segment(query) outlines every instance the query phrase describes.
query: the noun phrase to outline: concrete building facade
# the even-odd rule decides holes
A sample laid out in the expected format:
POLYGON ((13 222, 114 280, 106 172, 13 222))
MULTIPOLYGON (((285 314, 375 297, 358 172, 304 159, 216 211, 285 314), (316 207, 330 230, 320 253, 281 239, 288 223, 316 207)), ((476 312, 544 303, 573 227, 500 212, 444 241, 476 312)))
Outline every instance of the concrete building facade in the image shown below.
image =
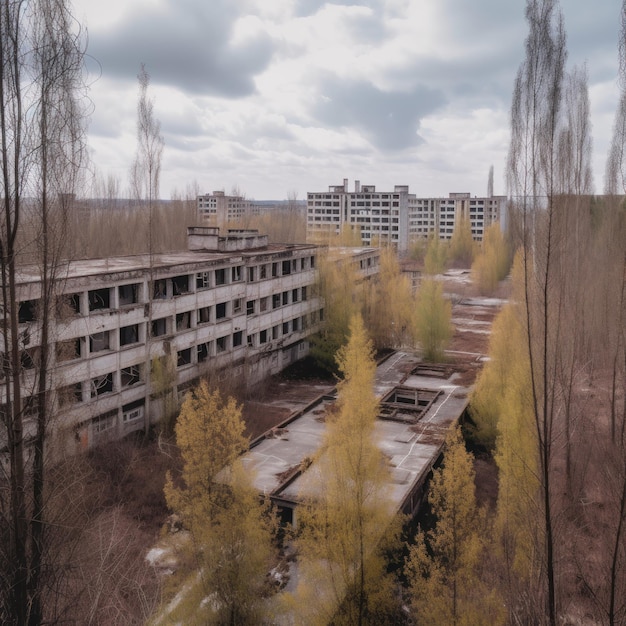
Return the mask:
POLYGON ((254 206, 252 202, 241 196, 235 195, 226 195, 224 191, 213 191, 213 193, 198 196, 197 201, 198 212, 201 217, 212 224, 218 226, 224 226, 226 223, 239 221, 255 213, 254 206))
POLYGON ((413 241, 435 235, 443 239, 450 239, 456 225, 462 218, 469 219, 474 239, 481 241, 486 227, 499 220, 504 211, 506 197, 475 198, 468 193, 451 193, 448 198, 419 198, 409 192, 408 185, 396 185, 392 191, 376 191, 375 185, 362 185, 356 180, 353 192, 348 190, 348 180, 344 179, 343 185, 329 187, 328 192, 308 192, 307 197, 307 239, 320 242, 329 234, 339 234, 344 227, 358 228, 363 246, 391 245, 401 252, 406 252, 413 241))
MULTIPOLYGON (((254 384, 308 354, 308 337, 319 329, 323 311, 314 290, 317 274, 317 247, 310 245, 272 245, 254 231, 238 231, 221 238, 218 228, 188 228, 189 252, 148 255, 68 262, 62 269, 51 332, 50 390, 54 392, 52 433, 56 449, 68 454, 151 426, 160 420, 164 408, 152 373, 155 361, 170 365, 172 393, 179 395, 205 373, 212 372, 254 384)), ((20 340, 24 346, 22 384, 26 397, 25 433, 34 432, 35 400, 27 392, 35 389, 35 368, 40 342, 38 313, 41 285, 38 268, 23 268, 19 277, 20 340)), ((6 388, 0 386, 0 402, 6 403, 6 388)))

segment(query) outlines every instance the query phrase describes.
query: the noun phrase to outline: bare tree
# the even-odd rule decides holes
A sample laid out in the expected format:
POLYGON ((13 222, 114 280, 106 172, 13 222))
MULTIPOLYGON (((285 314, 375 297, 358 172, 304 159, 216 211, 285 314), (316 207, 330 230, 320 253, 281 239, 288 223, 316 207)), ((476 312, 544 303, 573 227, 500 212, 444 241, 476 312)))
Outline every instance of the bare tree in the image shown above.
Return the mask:
POLYGON ((554 256, 557 250, 557 236, 555 218, 558 209, 557 190, 558 135, 562 97, 562 87, 566 55, 565 34, 562 15, 555 0, 528 0, 526 10, 529 32, 526 42, 526 57, 520 68, 515 82, 511 121, 512 133, 508 167, 509 192, 518 202, 518 210, 521 214, 527 347, 530 363, 532 399, 540 475, 539 514, 542 520, 537 553, 543 575, 544 609, 550 624, 554 626, 557 620, 558 601, 556 585, 555 522, 552 475, 555 434, 555 349, 562 336, 559 295, 552 292, 554 276, 554 256))
POLYGON ((43 597, 55 573, 54 562, 49 559, 48 514, 45 485, 46 469, 46 441, 53 408, 48 370, 51 319, 58 264, 62 255, 61 237, 53 229, 63 227, 63 217, 73 196, 83 156, 81 138, 83 117, 79 105, 84 44, 80 26, 74 21, 66 0, 40 0, 30 3, 16 0, 2 3, 0 10, 0 163, 2 174, 2 231, 0 235, 4 353, 3 370, 5 383, 2 418, 6 433, 9 462, 8 488, 0 493, 2 545, 0 552, 4 574, 0 591, 0 617, 4 623, 39 624, 44 620, 43 597), (24 216, 30 214, 39 228, 35 233, 38 265, 41 273, 40 294, 35 325, 25 330, 19 327, 19 309, 16 295, 18 254, 16 243, 22 235, 24 216), (31 336, 36 337, 39 345, 31 350, 36 362, 33 386, 28 388, 20 366, 31 336), (34 428, 25 429, 27 413, 34 416, 34 428))

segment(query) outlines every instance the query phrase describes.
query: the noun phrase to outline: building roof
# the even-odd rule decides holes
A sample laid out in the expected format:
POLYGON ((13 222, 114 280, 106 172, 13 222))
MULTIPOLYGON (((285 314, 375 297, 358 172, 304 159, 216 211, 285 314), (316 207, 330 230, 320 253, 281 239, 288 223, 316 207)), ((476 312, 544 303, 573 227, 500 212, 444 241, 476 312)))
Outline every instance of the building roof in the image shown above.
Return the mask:
MULTIPOLYGON (((396 510, 401 510, 416 484, 420 483, 438 458, 450 426, 458 421, 468 404, 468 390, 455 382, 456 374, 439 369, 422 368, 417 357, 411 353, 397 352, 376 368, 375 393, 383 401, 398 387, 410 392, 418 389, 418 395, 432 400, 424 412, 408 407, 393 419, 378 418, 375 427, 375 438, 382 452, 388 460, 392 483, 389 488, 390 498, 396 510)), ((254 484, 258 490, 285 506, 293 507, 306 496, 315 496, 312 485, 319 484, 307 478, 315 469, 315 465, 310 466, 310 461, 320 446, 326 429, 324 416, 336 399, 332 395, 324 395, 297 416, 287 421, 255 442, 243 459, 244 465, 252 471, 254 484)), ((384 408, 388 405, 384 401, 380 406, 384 408)))

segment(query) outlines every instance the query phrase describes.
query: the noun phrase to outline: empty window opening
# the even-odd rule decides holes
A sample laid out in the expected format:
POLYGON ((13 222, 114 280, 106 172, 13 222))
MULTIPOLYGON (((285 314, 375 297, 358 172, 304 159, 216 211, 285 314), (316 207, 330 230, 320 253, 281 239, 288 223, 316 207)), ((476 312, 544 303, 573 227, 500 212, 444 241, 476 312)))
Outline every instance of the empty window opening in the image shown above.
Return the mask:
POLYGON ((268 339, 268 335, 267 330, 261 330, 259 334, 259 342, 260 344, 264 344, 267 343, 268 339))
POLYGON ((277 325, 272 327, 272 338, 273 340, 277 340, 279 336, 279 326, 277 325))
POLYGON ((123 346, 140 342, 139 341, 139 325, 135 324, 136 325, 132 325, 120 328, 120 346, 123 346))
POLYGON ((225 285, 226 283, 226 271, 224 268, 220 269, 215 270, 215 282, 216 286, 225 285))
POLYGON ((289 304, 289 292, 287 291, 283 292, 282 293, 282 305, 284 306, 288 304, 289 304))
POLYGON ((113 375, 114 374, 110 373, 103 376, 98 377, 91 379, 91 397, 93 398, 104 394, 113 392, 114 388, 113 381, 113 375))
POLYGON ((255 338, 254 334, 249 334, 251 335, 247 335, 247 345, 249 348, 253 348, 255 344, 255 338))
POLYGON ((247 277, 248 275, 247 281, 250 282, 254 282, 255 280, 255 267, 249 267, 247 270, 247 277))
POLYGON ((109 331, 106 331, 94 334, 89 337, 90 347, 90 353, 93 353, 110 349, 109 331))
POLYGON ((137 384, 141 382, 141 373, 139 365, 134 365, 129 367, 121 369, 121 383, 122 387, 126 387, 131 386, 137 384))
POLYGON ((205 324, 211 322, 211 307, 204 307, 197 310, 197 324, 205 324))
POLYGON ((238 298, 233 301, 233 313, 236 314, 241 313, 242 309, 242 299, 238 298))
POLYGON ((264 297, 259 299, 259 312, 263 312, 267 311, 268 307, 268 297, 264 297))
POLYGON ((38 312, 39 300, 28 300, 19 303, 18 315, 18 319, 19 323, 30 322, 38 319, 38 312))
POLYGON ((177 352, 177 368, 191 363, 191 348, 187 348, 177 352))
POLYGON ((40 354, 40 347, 33 347, 24 350, 20 353, 21 367, 24 369, 32 369, 39 364, 40 354))
POLYGON ((279 308, 281 304, 281 298, 280 294, 274 294, 272 297, 272 303, 273 309, 279 308))
POLYGON ((120 285, 118 289, 119 301, 119 306, 134 304, 139 302, 139 284, 132 284, 128 285, 120 285))
POLYGON ((92 290, 88 292, 89 310, 92 311, 110 308, 110 289, 104 289, 92 290))
POLYGON ((232 282, 236 282, 241 281, 242 271, 242 267, 240 266, 234 266, 236 267, 232 267, 232 273, 231 271, 232 278, 232 282))
POLYGON ((282 334, 285 335, 289 334, 289 322, 284 322, 282 325, 282 334))
POLYGON ((272 277, 279 277, 279 265, 276 261, 275 263, 272 263, 272 277))
POLYGON ((259 268, 259 278, 262 279, 266 279, 267 277, 267 265, 261 265, 259 268))
POLYGON ((238 347, 242 345, 243 341, 243 333, 242 331, 238 331, 234 333, 233 334, 233 347, 238 347))
POLYGON ((290 259, 282 262, 282 274, 283 276, 291 274, 291 269, 292 267, 290 259))
POLYGON ((191 327, 190 316, 190 312, 180 313, 176 314, 176 331, 180 331, 188 329, 191 327))
POLYGON ((221 337, 216 340, 216 351, 217 353, 221 353, 225 352, 228 348, 228 336, 223 336, 225 337, 221 337))
POLYGON ((165 299, 167 296, 167 283, 165 279, 154 280, 152 290, 154 299, 165 299))
POLYGON ((198 363, 204 362, 209 358, 210 354, 210 342, 206 342, 198 345, 197 348, 197 357, 198 363))
POLYGON ((161 336, 167 334, 167 318, 161 318, 152 321, 151 326, 151 336, 156 337, 161 336))
POLYGON ((293 289, 292 292, 292 302, 294 303, 298 302, 298 289, 293 289))
POLYGON ((173 295, 176 296, 188 293, 189 291, 189 275, 183 275, 172 278, 173 295))

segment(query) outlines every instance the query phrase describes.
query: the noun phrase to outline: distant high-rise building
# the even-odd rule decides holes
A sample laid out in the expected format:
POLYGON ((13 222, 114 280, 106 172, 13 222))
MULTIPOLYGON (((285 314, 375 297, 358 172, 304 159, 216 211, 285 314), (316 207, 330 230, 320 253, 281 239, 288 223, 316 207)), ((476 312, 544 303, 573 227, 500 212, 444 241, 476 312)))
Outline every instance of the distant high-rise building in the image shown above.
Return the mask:
POLYGON ((329 187, 328 192, 308 192, 307 197, 307 236, 313 240, 322 240, 327 234, 339 234, 346 226, 359 229, 362 245, 392 244, 399 252, 406 252, 413 241, 435 235, 443 239, 450 239, 458 220, 465 218, 469 221, 474 239, 480 241, 487 227, 501 218, 506 200, 506 196, 473 197, 468 193, 451 193, 448 198, 419 198, 409 192, 409 185, 396 185, 392 191, 377 191, 374 185, 361 185, 359 181, 355 181, 354 191, 348 191, 348 180, 344 179, 343 185, 329 187))
POLYGON ((204 219, 214 225, 223 226, 229 222, 236 222, 254 213, 253 207, 253 203, 242 196, 236 195, 226 195, 224 191, 215 191, 211 194, 207 194, 198 196, 197 201, 198 212, 204 219))

